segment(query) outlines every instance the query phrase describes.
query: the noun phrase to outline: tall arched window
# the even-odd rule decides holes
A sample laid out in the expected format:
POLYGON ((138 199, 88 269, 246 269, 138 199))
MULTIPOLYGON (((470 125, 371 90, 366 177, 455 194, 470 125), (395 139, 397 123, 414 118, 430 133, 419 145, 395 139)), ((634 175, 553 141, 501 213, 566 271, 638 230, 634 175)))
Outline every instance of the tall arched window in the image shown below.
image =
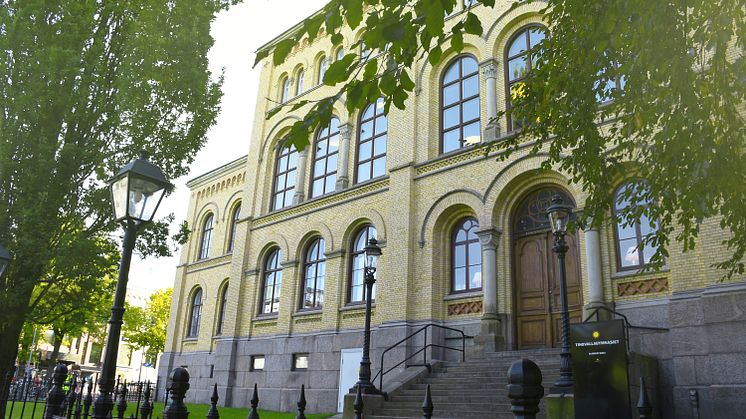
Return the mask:
POLYGON ((195 338, 198 336, 200 323, 201 319, 202 301, 202 289, 198 288, 193 294, 191 301, 190 307, 190 311, 189 322, 187 330, 187 337, 191 338, 195 338))
POLYGON ((202 227, 202 231, 199 254, 197 259, 205 259, 209 256, 211 240, 212 235, 214 218, 213 214, 209 214, 206 218, 203 223, 202 227))
MULTIPOLYGON (((635 180, 623 184, 616 190, 614 204, 614 212, 616 220, 617 260, 619 270, 629 270, 642 268, 649 263, 657 248, 649 245, 643 247, 643 240, 650 235, 657 232, 657 222, 651 220, 642 210, 639 221, 630 223, 625 220, 625 213, 632 204, 631 196, 644 193, 646 187, 645 183, 639 180, 635 180)), ((643 198, 638 198, 635 204, 636 208, 646 208, 650 203, 643 198)))
MULTIPOLYGON (((507 63, 506 68, 507 97, 506 102, 509 109, 512 100, 521 94, 521 88, 527 74, 536 64, 536 56, 530 53, 532 49, 545 37, 545 29, 537 25, 532 25, 521 30, 515 34, 509 43, 509 47, 506 51, 505 63, 507 63)), ((516 128, 520 128, 520 121, 513 121, 509 115, 508 120, 508 130, 511 131, 516 128)))
POLYGON ((230 228, 228 240, 227 252, 231 252, 233 250, 236 232, 238 222, 240 217, 241 203, 239 202, 234 208, 232 212, 230 228))
POLYGON ((281 95, 280 99, 283 104, 289 100, 290 90, 290 79, 286 76, 282 79, 281 84, 281 95))
POLYGON ((295 95, 297 96, 304 92, 304 79, 305 73, 303 69, 299 69, 301 70, 297 73, 297 77, 296 90, 295 95))
POLYGON ((273 249, 265 260, 262 285, 262 293, 260 313, 265 314, 277 313, 279 310, 280 294, 282 279, 281 252, 279 249, 273 249))
POLYGON ((319 308, 323 307, 324 297, 325 267, 325 257, 324 253, 325 243, 322 238, 318 238, 311 243, 305 255, 302 288, 302 292, 301 309, 310 309, 319 308))
POLYGON ((291 205, 295 191, 296 173, 298 158, 298 152, 292 144, 290 147, 280 147, 276 161, 272 203, 272 209, 277 210, 291 205))
POLYGON ((468 145, 480 142, 480 106, 478 65, 475 57, 464 55, 455 59, 446 69, 443 76, 441 88, 441 152, 446 153, 468 145))
POLYGON ((340 46, 337 50, 335 54, 335 58, 337 62, 338 61, 341 60, 344 56, 344 48, 340 46))
POLYGON ((227 299, 228 283, 226 282, 223 286, 219 295, 218 308, 218 318, 216 330, 216 335, 220 335, 223 333, 225 318, 225 312, 227 304, 227 299))
POLYGON ((479 227, 478 222, 473 218, 466 218, 457 224, 454 230, 452 238, 452 292, 454 293, 478 290, 482 288, 481 247, 476 232, 479 227))
POLYGON ((324 76, 328 66, 327 58, 326 57, 322 55, 319 60, 318 63, 318 79, 317 84, 323 84, 323 82, 324 76))
MULTIPOLYGON (((355 236, 352 245, 350 272, 350 282, 348 298, 348 303, 360 303, 366 301, 366 295, 364 283, 365 248, 370 238, 377 238, 377 232, 374 226, 368 225, 360 230, 355 236)), ((376 286, 374 283, 372 296, 375 300, 376 290, 376 286)))
POLYGON ((339 121, 335 116, 330 120, 330 125, 319 131, 316 138, 314 149, 311 189, 311 198, 317 197, 334 191, 336 186, 337 165, 339 141, 339 121))
POLYGON ((386 169, 387 127, 387 117, 384 113, 384 102, 381 97, 375 103, 367 106, 361 116, 359 127, 358 144, 357 151, 356 182, 363 182, 373 178, 385 175, 386 169))

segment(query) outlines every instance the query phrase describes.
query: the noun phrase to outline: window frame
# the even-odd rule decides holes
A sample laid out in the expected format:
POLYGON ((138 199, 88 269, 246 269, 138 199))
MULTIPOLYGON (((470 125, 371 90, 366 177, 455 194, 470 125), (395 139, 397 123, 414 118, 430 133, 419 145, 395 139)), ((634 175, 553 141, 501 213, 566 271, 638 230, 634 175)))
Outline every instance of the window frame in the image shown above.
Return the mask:
POLYGON ((196 339, 199 335, 199 329, 201 325, 201 318, 203 303, 203 291, 201 287, 198 287, 192 291, 190 302, 189 321, 187 325, 186 339, 196 339), (197 303, 197 297, 199 297, 199 301, 197 303), (195 314, 195 308, 196 312, 196 317, 195 314))
POLYGON ((464 127, 479 121, 479 128, 480 142, 482 137, 481 108, 481 81, 479 77, 479 63, 477 59, 474 55, 468 53, 464 53, 456 56, 450 60, 446 66, 444 66, 440 76, 439 93, 439 155, 456 152, 466 147, 464 135, 464 127), (460 132, 459 147, 448 152, 444 151, 444 140, 446 132, 451 132, 457 130, 460 132), (464 122, 463 108, 465 103, 476 98, 478 99, 478 117, 464 122), (477 78, 477 94, 466 98, 463 97, 463 88, 462 81, 475 75, 477 78), (445 130, 445 119, 444 115, 447 110, 459 106, 459 123, 445 130), (458 84, 459 88, 459 100, 446 106, 444 102, 444 92, 446 88, 458 84), (470 58, 475 61, 477 68, 475 72, 464 75, 461 61, 466 58, 470 58), (450 82, 446 85, 444 81, 449 69, 455 65, 459 66, 458 78, 450 82))
POLYGON ((231 223, 229 231, 228 241, 226 251, 226 253, 230 253, 233 251, 237 225, 237 223, 240 219, 241 201, 238 201, 233 207, 231 213, 231 223))
POLYGON ((249 370, 250 372, 257 371, 263 371, 265 370, 266 362, 266 355, 262 354, 255 354, 250 356, 250 361, 249 370), (261 368, 256 368, 255 363, 258 359, 262 359, 264 361, 261 368))
POLYGON ((309 190, 308 195, 311 199, 325 196, 336 191, 336 181, 338 180, 339 152, 339 143, 335 152, 329 154, 330 141, 335 135, 340 137, 337 141, 341 142, 340 121, 336 116, 333 116, 328 125, 318 130, 315 136, 315 139, 312 145, 313 149, 311 163, 311 174, 309 184, 309 190), (318 176, 315 170, 317 160, 325 159, 325 170, 323 176, 318 176), (313 188, 315 181, 323 178, 323 188, 321 195, 313 195, 313 188), (317 143, 323 140, 327 140, 326 153, 320 159, 317 153, 318 149, 317 143), (328 169, 328 160, 335 155, 337 156, 337 164, 331 172, 328 169), (333 185, 333 189, 329 191, 326 190, 326 182, 327 178, 333 176, 335 180, 333 185), (332 132, 332 121, 337 120, 337 130, 332 132), (322 138, 322 132, 328 128, 328 132, 326 136, 322 138))
MULTIPOLYGON (((375 233, 374 237, 378 237, 377 228, 372 224, 368 223, 361 226, 357 229, 352 237, 350 256, 348 266, 348 275, 347 288, 346 305, 356 305, 365 304, 367 296, 367 291, 364 278, 365 272, 363 267, 362 296, 361 300, 352 300, 353 283, 354 275, 354 264, 356 256, 362 255, 364 264, 365 260, 365 252, 364 248, 367 244, 368 240, 372 237, 369 232, 371 228, 375 233), (366 238, 363 249, 357 250, 355 249, 355 245, 359 238, 362 234, 366 234, 366 238)), ((376 294, 375 283, 374 285, 372 302, 375 302, 376 294)))
POLYGON ((302 352, 304 353, 293 353, 292 356, 292 360, 291 371, 305 371, 309 370, 310 362, 310 353, 306 352, 302 352), (299 360, 302 356, 306 358, 306 367, 298 367, 297 364, 299 360))
POLYGON ((321 55, 318 61, 317 81, 317 85, 322 85, 323 83, 323 78, 325 74, 328 69, 327 57, 325 55, 321 55))
POLYGON ((218 296, 218 315, 216 327, 216 336, 220 336, 224 333, 225 311, 227 304, 227 294, 229 282, 227 282, 222 286, 218 296))
POLYGON ((480 273, 481 273, 483 262, 481 255, 481 244, 478 237, 470 240, 468 237, 468 230, 464 230, 463 226, 470 221, 476 224, 476 228, 479 229, 479 222, 474 216, 468 216, 459 219, 454 225, 451 231, 449 244, 450 250, 450 294, 457 294, 477 292, 482 291, 484 284, 484 278, 482 278, 482 286, 477 288, 471 288, 470 283, 469 245, 475 243, 479 243, 480 273), (465 248, 465 263, 464 267, 466 268, 465 287, 463 290, 456 290, 456 277, 455 273, 457 268, 455 263, 456 255, 456 247, 462 244, 465 248), (462 242, 457 242, 457 235, 462 230, 466 232, 466 240, 462 242))
MULTIPOLYGON (((517 58, 523 55, 527 55, 527 66, 526 75, 533 67, 533 58, 530 53, 534 46, 530 42, 530 30, 533 28, 539 28, 544 31, 549 31, 546 27, 538 23, 529 23, 516 30, 511 36, 505 46, 504 54, 503 54, 506 100, 505 104, 507 113, 511 108, 511 86, 525 80, 525 76, 512 81, 510 79, 510 60, 517 58), (525 51, 513 56, 509 56, 510 48, 515 41, 519 38, 521 34, 525 35, 525 42, 528 47, 525 51)), ((512 115, 507 114, 507 132, 513 132, 514 128, 512 115)))
POLYGON ((259 316, 271 316, 279 314, 279 303, 276 311, 265 312, 264 307, 266 302, 265 298, 268 276, 271 275, 273 280, 271 298, 269 299, 271 310, 273 302, 276 298, 281 298, 281 293, 275 296, 275 289, 278 285, 278 272, 279 274, 279 285, 281 290, 282 282, 282 253, 280 248, 275 247, 269 251, 264 260, 262 272, 262 278, 260 292, 259 316), (277 262, 276 268, 270 268, 270 263, 276 256, 277 262))
POLYGON ((294 193, 297 186, 298 176, 298 164, 299 154, 293 145, 286 147, 284 145, 280 145, 275 155, 274 168, 274 173, 272 185, 272 193, 270 199, 270 211, 278 211, 293 205, 292 198, 290 204, 284 206, 285 200, 285 193, 292 190, 294 195, 294 193), (292 171, 295 171, 295 181, 291 189, 287 187, 287 174, 292 171), (288 160, 286 171, 280 172, 279 164, 283 156, 287 156, 288 160), (282 190, 277 189, 278 185, 277 181, 281 175, 285 175, 285 183, 282 190), (279 207, 275 207, 276 198, 281 192, 283 195, 283 206, 279 207), (293 153, 297 153, 296 160, 296 165, 290 170, 290 157, 293 153))
POLYGON ((300 96, 303 92, 304 94, 304 86, 305 72, 304 68, 300 68, 296 76, 295 97, 300 96))
POLYGON ((377 110, 378 102, 384 100, 380 98, 373 103, 368 105, 360 114, 358 120, 355 169, 354 178, 354 184, 366 182, 385 176, 386 176, 386 165, 388 150, 388 115, 383 111, 378 115, 377 110), (384 153, 378 156, 375 155, 374 140, 386 135, 386 149, 384 153), (370 158, 364 160, 360 160, 360 156, 361 146, 366 142, 371 142, 371 151, 370 158), (373 131, 370 138, 362 141, 362 129, 363 123, 372 122, 373 131), (381 158, 384 162, 384 173, 378 176, 373 176, 373 163, 381 158), (360 167, 364 164, 370 162, 370 177, 363 181, 359 180, 360 167), (386 130, 382 133, 377 133, 375 129, 376 121, 380 117, 386 119, 386 130), (373 107, 373 117, 363 120, 363 117, 369 107, 373 107))
POLYGON ((299 304, 299 311, 313 311, 323 309, 323 302, 318 304, 317 298, 320 289, 322 296, 324 292, 324 287, 319 288, 318 284, 320 278, 325 286, 326 274, 325 276, 326 269, 325 242, 323 237, 316 237, 311 240, 304 253, 302 268, 301 290, 300 294, 301 298, 299 304), (305 304, 308 288, 306 284, 309 278, 307 277, 308 267, 315 266, 315 274, 313 280, 313 292, 312 305, 306 308, 305 304), (320 265, 324 265, 324 275, 318 276, 318 269, 320 265), (311 254, 314 250, 316 247, 317 255, 317 259, 311 259, 311 254))
MULTIPOLYGON (((651 263, 645 263, 645 257, 643 252, 644 248, 641 246, 643 238, 641 230, 641 224, 639 220, 634 222, 635 238, 637 245, 636 251, 638 256, 638 264, 630 266, 622 266, 622 250, 620 244, 621 241, 619 232, 621 219, 617 217, 620 210, 617 205, 618 195, 623 188, 635 183, 647 183, 642 179, 637 178, 635 179, 628 179, 619 184, 614 190, 612 208, 612 212, 614 220, 614 237, 616 256, 616 264, 617 272, 621 272, 638 271, 643 269, 651 263)), ((648 203, 643 206, 646 207, 651 204, 648 203)))
POLYGON ((285 103, 289 101, 290 99, 290 88, 291 86, 290 77, 286 75, 281 79, 280 92, 280 101, 281 103, 285 103))
POLYGON ((209 258, 213 229, 214 231, 215 218, 214 213, 210 212, 203 219, 200 237, 200 244, 198 253, 197 258, 198 261, 204 260, 209 258), (209 227, 207 226, 209 221, 209 227))

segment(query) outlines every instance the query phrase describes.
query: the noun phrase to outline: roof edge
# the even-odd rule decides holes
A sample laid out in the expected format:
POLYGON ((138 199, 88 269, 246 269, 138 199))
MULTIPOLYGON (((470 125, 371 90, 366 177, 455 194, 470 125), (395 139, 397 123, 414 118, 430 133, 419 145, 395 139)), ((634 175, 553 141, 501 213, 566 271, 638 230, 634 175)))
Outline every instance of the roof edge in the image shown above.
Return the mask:
POLYGON ((207 183, 217 177, 234 170, 246 164, 249 155, 245 155, 241 157, 193 178, 186 182, 186 186, 192 189, 203 184, 207 183))
POLYGON ((288 29, 283 32, 279 35, 257 48, 255 55, 262 51, 270 49, 278 43, 292 34, 302 27, 304 21, 309 18, 313 17, 320 14, 326 6, 323 7, 305 18, 288 29))

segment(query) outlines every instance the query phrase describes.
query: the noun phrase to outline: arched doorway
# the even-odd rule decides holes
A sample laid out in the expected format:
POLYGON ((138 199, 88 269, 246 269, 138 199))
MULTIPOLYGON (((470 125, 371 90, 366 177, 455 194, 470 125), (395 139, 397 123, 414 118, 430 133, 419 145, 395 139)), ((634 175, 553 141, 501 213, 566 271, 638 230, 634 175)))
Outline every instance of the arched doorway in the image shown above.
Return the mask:
MULTIPOLYGON (((554 240, 546 213, 548 207, 554 194, 560 194, 566 203, 575 201, 564 191, 555 187, 544 187, 529 193, 521 202, 513 215, 513 247, 515 292, 516 346, 520 349, 554 347, 560 346, 561 330, 561 308, 559 274, 556 255, 552 251, 554 240)), ((582 314, 582 293, 577 234, 567 234, 566 239, 569 248, 566 259, 568 301, 571 322, 580 322, 582 314)))

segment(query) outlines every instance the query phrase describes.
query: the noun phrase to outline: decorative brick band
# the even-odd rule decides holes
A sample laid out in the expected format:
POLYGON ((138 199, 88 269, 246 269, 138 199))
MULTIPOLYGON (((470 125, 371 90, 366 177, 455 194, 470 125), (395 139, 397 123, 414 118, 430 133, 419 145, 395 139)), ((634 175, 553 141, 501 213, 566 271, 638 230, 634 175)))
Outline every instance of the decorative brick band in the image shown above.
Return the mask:
POLYGON ((480 313, 482 312, 483 304, 481 300, 467 302, 457 303, 448 305, 448 316, 457 315, 462 315, 480 313))
POLYGON ((618 296, 630 296, 663 292, 669 291, 668 278, 654 278, 654 279, 626 282, 617 284, 618 296))

